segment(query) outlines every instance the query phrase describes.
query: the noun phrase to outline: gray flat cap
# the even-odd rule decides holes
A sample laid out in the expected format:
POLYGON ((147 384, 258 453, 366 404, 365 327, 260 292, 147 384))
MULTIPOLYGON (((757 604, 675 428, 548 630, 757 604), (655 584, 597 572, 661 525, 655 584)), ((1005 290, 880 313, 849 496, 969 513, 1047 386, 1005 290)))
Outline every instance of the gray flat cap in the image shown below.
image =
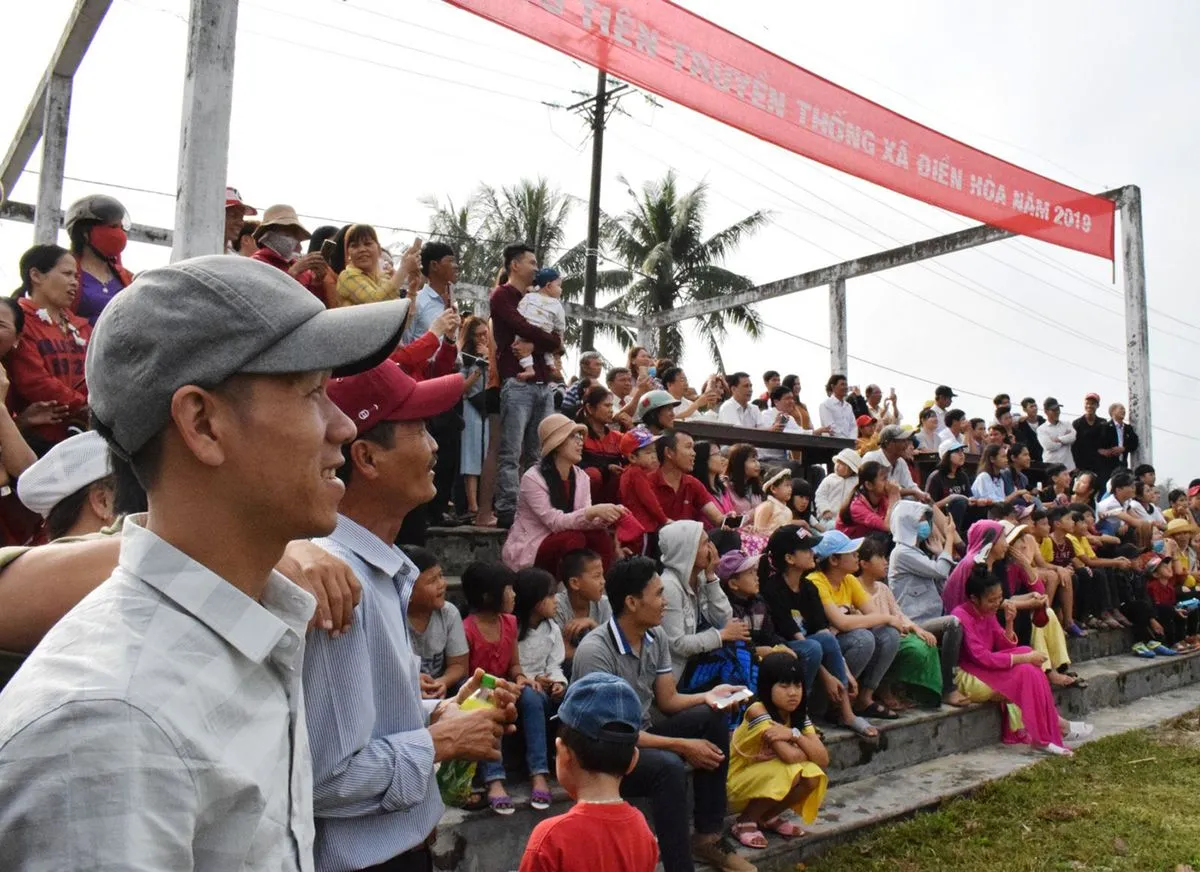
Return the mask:
POLYGON ((352 375, 380 364, 396 346, 408 307, 406 300, 350 306, 329 310, 288 274, 267 264, 230 254, 194 258, 141 274, 106 306, 88 344, 86 374, 91 411, 126 455, 132 456, 168 423, 172 395, 184 385, 217 386, 237 374, 282 374, 331 370, 338 376, 352 375))

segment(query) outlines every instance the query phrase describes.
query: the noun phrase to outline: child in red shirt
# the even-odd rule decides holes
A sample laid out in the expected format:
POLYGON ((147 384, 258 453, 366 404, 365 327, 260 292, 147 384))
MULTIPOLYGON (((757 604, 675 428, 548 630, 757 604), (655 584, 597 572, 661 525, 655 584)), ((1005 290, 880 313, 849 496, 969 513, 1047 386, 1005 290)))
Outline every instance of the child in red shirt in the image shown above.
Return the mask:
POLYGON ((543 821, 532 831, 520 867, 520 872, 653 872, 658 861, 658 845, 640 811, 620 799, 620 780, 636 766, 638 753, 636 745, 642 721, 640 701, 628 683, 613 674, 593 672, 570 684, 559 712, 560 732, 556 742, 556 776, 576 804, 569 813, 543 821))
POLYGON ((638 524, 627 522, 617 527, 618 540, 623 547, 638 554, 657 555, 657 531, 670 522, 657 497, 651 483, 651 477, 659 466, 655 443, 662 437, 651 434, 646 428, 638 427, 625 434, 621 440, 621 453, 631 462, 622 474, 619 487, 620 502, 628 511, 626 516, 638 524))

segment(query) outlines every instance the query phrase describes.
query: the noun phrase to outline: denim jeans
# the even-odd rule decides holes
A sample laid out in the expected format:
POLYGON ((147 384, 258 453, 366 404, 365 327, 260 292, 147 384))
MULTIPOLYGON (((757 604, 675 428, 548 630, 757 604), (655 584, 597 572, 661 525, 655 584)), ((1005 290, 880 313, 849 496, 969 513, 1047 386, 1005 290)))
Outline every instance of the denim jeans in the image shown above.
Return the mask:
MULTIPOLYGON (((557 701, 551 701, 544 693, 526 685, 522 690, 517 701, 519 729, 525 740, 527 766, 530 775, 549 775, 547 736, 547 719, 557 708, 557 701)), ((506 776, 503 760, 480 763, 480 770, 485 784, 504 780, 506 776)))
POLYGON ((497 514, 512 514, 516 508, 521 471, 537 461, 539 453, 538 427, 542 420, 554 412, 553 390, 550 385, 527 383, 511 377, 503 383, 500 395, 500 444, 494 508, 497 514))
POLYGON ((803 666, 805 695, 811 696, 816 678, 822 665, 823 653, 820 643, 814 639, 807 638, 802 640, 794 640, 787 642, 787 646, 796 654, 803 666))
POLYGON ((849 670, 857 677, 862 688, 873 690, 877 688, 891 665, 899 645, 900 634, 893 626, 879 626, 868 629, 862 628, 838 634, 836 638, 840 646, 849 670))
MULTIPOLYGON (((694 862, 691 853, 686 803, 687 773, 683 759, 673 752, 656 749, 639 749, 639 758, 634 770, 621 781, 621 795, 627 797, 649 797, 662 861, 665 872, 694 872, 694 862)), ((712 770, 694 770, 692 775, 694 803, 693 816, 696 833, 709 835, 721 832, 726 809, 726 782, 729 747, 729 733, 725 714, 700 704, 676 714, 652 728, 649 732, 663 736, 706 739, 718 747, 726 757, 720 766, 712 770)))
POLYGON ((845 659, 837 636, 827 629, 807 636, 807 641, 814 641, 820 645, 822 653, 821 665, 844 685, 848 685, 848 674, 845 659))

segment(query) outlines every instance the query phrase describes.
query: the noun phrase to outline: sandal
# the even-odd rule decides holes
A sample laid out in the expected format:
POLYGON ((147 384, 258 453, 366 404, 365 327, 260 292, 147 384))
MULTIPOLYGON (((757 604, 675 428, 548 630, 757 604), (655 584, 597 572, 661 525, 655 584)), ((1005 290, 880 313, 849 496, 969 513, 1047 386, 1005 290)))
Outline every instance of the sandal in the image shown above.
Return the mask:
POLYGON ((765 849, 768 845, 766 838, 754 822, 738 822, 731 827, 731 833, 743 846, 754 849, 765 849))
POLYGON ((861 717, 870 718, 892 720, 898 719, 900 716, 897 712, 885 706, 877 700, 875 700, 858 713, 861 717))
POLYGON ((840 725, 855 733, 861 738, 870 741, 876 741, 879 737, 879 731, 869 723, 864 717, 856 715, 852 720, 840 725))
POLYGON ((488 798, 488 804, 492 811, 498 815, 505 816, 512 815, 515 811, 511 796, 505 795, 501 796, 492 796, 488 798))
POLYGON ((549 791, 537 790, 532 790, 531 795, 530 804, 533 809, 540 810, 545 810, 549 808, 553 799, 552 795, 549 791))
POLYGON ((481 790, 473 790, 468 799, 461 807, 467 811, 479 811, 488 807, 488 802, 486 793, 481 790))
POLYGON ((786 839, 808 836, 807 832, 793 822, 785 820, 782 816, 778 815, 774 817, 764 821, 760 824, 761 828, 777 834, 786 839))

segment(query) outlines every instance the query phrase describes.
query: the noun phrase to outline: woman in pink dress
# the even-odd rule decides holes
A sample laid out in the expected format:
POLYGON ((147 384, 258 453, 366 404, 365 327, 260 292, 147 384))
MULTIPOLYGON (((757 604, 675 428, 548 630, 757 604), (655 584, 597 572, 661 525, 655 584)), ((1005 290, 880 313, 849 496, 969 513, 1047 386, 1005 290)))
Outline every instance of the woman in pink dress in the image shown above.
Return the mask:
POLYGON ((1009 702, 1019 710, 1019 724, 1008 712, 1003 719, 1003 741, 1009 744, 1024 743, 1056 755, 1072 756, 1065 743, 1083 739, 1093 732, 1092 726, 1083 722, 1069 722, 1059 716, 1048 680, 1040 668, 1047 655, 1017 644, 1015 634, 1002 628, 995 617, 1004 597, 1000 578, 988 570, 985 562, 976 562, 966 585, 967 601, 955 608, 952 613, 962 624, 964 636, 959 663, 960 669, 982 682, 996 695, 1009 702))

